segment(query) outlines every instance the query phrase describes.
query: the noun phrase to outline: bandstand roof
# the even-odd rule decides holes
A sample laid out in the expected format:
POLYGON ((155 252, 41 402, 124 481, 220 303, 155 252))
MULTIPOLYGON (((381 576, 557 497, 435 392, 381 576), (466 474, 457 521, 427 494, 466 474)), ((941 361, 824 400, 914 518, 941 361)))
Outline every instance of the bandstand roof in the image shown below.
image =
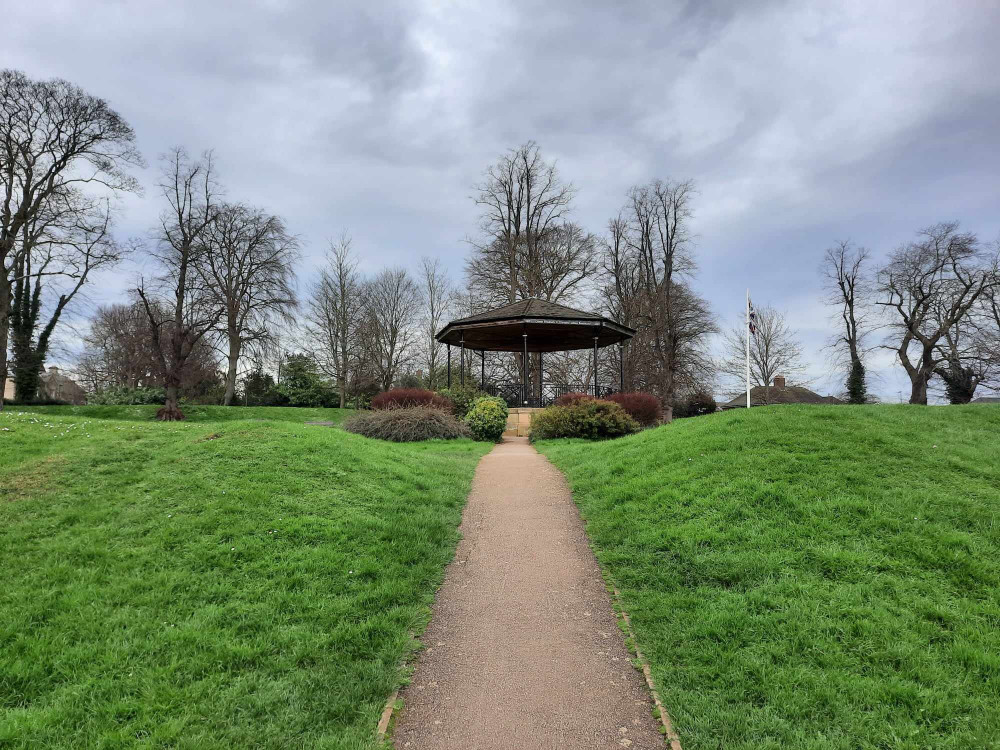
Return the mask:
POLYGON ((461 345, 463 338, 466 349, 489 351, 522 351, 526 339, 528 352, 551 352, 593 348, 596 336, 598 348, 626 341, 635 335, 635 330, 602 316, 539 299, 529 298, 478 314, 449 322, 436 336, 437 341, 448 344, 461 345))

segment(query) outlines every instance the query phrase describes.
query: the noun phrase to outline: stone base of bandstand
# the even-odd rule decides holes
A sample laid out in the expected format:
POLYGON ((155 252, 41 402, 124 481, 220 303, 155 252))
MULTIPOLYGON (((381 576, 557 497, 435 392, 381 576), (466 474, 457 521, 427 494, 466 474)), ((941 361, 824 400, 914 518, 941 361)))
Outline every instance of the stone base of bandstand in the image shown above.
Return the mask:
POLYGON ((504 437, 514 437, 512 436, 524 437, 529 435, 532 416, 535 412, 541 411, 541 408, 527 407, 509 408, 506 429, 503 433, 504 437))

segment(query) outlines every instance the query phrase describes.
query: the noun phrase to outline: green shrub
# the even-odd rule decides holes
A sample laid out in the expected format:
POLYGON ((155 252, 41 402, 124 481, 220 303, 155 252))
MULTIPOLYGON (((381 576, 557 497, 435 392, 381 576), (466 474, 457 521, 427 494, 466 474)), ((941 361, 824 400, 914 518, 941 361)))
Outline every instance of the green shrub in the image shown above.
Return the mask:
POLYGON ((165 400, 165 390, 161 387, 151 387, 131 388, 120 386, 116 386, 88 395, 88 404, 95 405, 162 405, 165 400))
POLYGON ((702 389, 698 389, 688 394, 674 403, 673 418, 684 418, 704 415, 717 412, 717 404, 712 394, 708 390, 702 389))
POLYGON ((321 375, 315 362, 304 354, 292 354, 287 357, 277 389, 279 404, 297 407, 334 407, 339 405, 339 397, 333 388, 321 375))
POLYGON ((454 439, 471 437, 471 433, 467 425, 441 409, 424 407, 409 407, 386 410, 362 412, 350 418, 343 425, 347 431, 368 437, 395 442, 414 442, 435 439, 454 439))
POLYGON ((455 416, 461 419, 466 417, 474 402, 479 398, 488 395, 473 386, 462 386, 458 385, 451 388, 438 389, 437 394, 449 400, 452 406, 452 411, 455 416))
POLYGON ((583 438, 595 440, 618 437, 637 432, 642 428, 619 404, 601 400, 586 400, 570 406, 551 406, 535 414, 532 418, 530 440, 558 438, 583 438))
POLYGON ((476 440, 494 442, 499 442, 506 427, 508 412, 508 408, 505 401, 497 397, 485 396, 476 399, 468 413, 465 420, 476 440))

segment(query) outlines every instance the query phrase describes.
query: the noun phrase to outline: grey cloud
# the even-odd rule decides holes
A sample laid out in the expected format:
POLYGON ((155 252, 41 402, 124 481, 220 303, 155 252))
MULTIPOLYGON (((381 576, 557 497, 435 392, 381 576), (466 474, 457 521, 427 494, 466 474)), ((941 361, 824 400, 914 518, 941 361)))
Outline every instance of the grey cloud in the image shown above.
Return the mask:
MULTIPOLYGON (((489 162, 509 146, 534 138, 579 190, 574 217, 591 231, 602 231, 630 184, 656 177, 693 178, 699 185, 696 224, 701 271, 696 284, 728 322, 739 312, 747 285, 761 301, 796 312, 818 377, 826 371, 821 347, 829 329, 817 300, 819 254, 836 239, 849 236, 883 254, 922 226, 950 217, 992 239, 1000 232, 997 198, 1000 51, 996 47, 1000 8, 989 4, 910 2, 852 5, 784 2, 517 2, 500 4, 413 2, 346 3, 310 2, 35 3, 10 10, 10 26, 21 31, 3 51, 3 63, 37 76, 63 76, 106 98, 131 121, 153 166, 142 176, 149 188, 155 183, 155 156, 177 142, 195 151, 214 146, 229 196, 256 202, 284 215, 307 247, 301 282, 306 284, 328 238, 348 228, 370 268, 439 254, 458 275, 466 248, 461 240, 477 226, 471 188, 489 162)), ((159 207, 152 188, 143 199, 128 199, 121 231, 140 235, 154 224, 159 207)), ((101 293, 110 298, 125 288, 139 263, 101 281, 101 293)))

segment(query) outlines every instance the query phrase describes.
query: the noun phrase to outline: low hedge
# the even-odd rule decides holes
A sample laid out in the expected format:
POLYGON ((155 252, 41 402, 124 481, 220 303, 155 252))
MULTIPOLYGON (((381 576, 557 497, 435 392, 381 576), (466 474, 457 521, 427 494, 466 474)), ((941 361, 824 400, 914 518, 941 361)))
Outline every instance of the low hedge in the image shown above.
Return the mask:
POLYGON ((651 394, 638 392, 614 393, 606 398, 607 400, 618 404, 643 427, 650 427, 658 425, 662 420, 663 414, 662 405, 659 398, 651 394))
POLYGON ((532 417, 530 440, 560 438, 583 438, 592 440, 614 438, 638 432, 642 427, 620 405, 608 401, 591 399, 581 401, 574 405, 548 407, 532 417))
POLYGON ((344 422, 344 429, 350 432, 372 438, 396 442, 415 442, 436 439, 447 439, 470 438, 472 434, 468 426, 444 410, 432 407, 403 407, 358 413, 344 422))
POLYGON ((495 442, 500 442, 507 423, 508 408, 504 400, 497 397, 484 396, 476 399, 468 413, 465 420, 476 440, 495 442))
POLYGON ((371 409, 376 411, 415 407, 429 407, 452 412, 452 406, 449 400, 429 390, 420 388, 395 388, 375 395, 371 401, 371 409))

